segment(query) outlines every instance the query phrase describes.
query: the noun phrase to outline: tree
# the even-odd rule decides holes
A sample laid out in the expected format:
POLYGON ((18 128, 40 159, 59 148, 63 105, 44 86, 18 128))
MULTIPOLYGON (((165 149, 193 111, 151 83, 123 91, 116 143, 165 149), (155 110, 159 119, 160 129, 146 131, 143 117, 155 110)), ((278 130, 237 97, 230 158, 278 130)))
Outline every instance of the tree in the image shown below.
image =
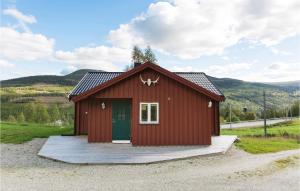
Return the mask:
POLYGON ((25 122, 25 118, 23 112, 20 112, 17 117, 17 121, 20 123, 24 123, 25 122))
POLYGON ((150 45, 149 47, 148 45, 144 52, 144 57, 143 61, 146 62, 156 63, 157 61, 156 57, 152 50, 151 49, 150 45))
POLYGON ((24 116, 26 120, 26 121, 30 122, 34 122, 35 118, 35 114, 36 110, 35 112, 35 107, 33 103, 29 103, 25 105, 24 108, 24 116))
POLYGON ((47 108, 43 105, 42 104, 38 104, 36 107, 36 109, 35 122, 40 123, 46 123, 48 122, 50 117, 49 116, 48 111, 47 113, 47 108))
POLYGON ((255 120, 256 118, 256 116, 254 112, 248 112, 244 114, 245 121, 246 120, 255 120))
POLYGON ((7 121, 10 122, 15 123, 16 121, 15 117, 13 115, 9 115, 7 121))
POLYGON ((144 62, 144 55, 142 51, 139 47, 135 45, 133 48, 132 55, 132 62, 135 63, 140 63, 144 62))
POLYGON ((55 104, 53 105, 50 107, 49 107, 48 111, 50 118, 51 122, 54 122, 58 120, 60 116, 60 114, 58 106, 55 104))
POLYGON ((291 112, 292 116, 299 116, 300 112, 300 101, 295 101, 291 108, 291 112))
POLYGON ((240 121, 240 120, 236 115, 232 115, 231 121, 234 122, 240 121))
POLYGON ((148 47, 144 50, 144 54, 142 51, 139 47, 135 45, 133 48, 132 53, 132 60, 133 64, 127 65, 125 66, 124 71, 128 71, 134 68, 134 63, 143 63, 147 62, 156 63, 157 61, 156 57, 152 50, 150 46, 146 46, 148 47))

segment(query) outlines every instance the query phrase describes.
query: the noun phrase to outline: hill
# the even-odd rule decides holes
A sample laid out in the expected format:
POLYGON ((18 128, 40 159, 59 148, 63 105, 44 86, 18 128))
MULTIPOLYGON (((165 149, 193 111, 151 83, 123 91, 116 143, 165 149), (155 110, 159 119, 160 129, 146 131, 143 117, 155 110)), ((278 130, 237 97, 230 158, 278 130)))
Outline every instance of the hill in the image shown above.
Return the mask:
POLYGON ((299 88, 295 86, 291 88, 290 84, 284 85, 285 84, 280 85, 260 83, 247 82, 245 81, 227 78, 218 78, 210 77, 210 80, 219 87, 226 97, 227 101, 241 108, 242 107, 252 108, 255 110, 262 108, 263 102, 263 91, 267 92, 266 93, 267 99, 267 106, 270 108, 281 108, 286 107, 291 104, 299 98, 300 92, 299 88))
POLYGON ((4 87, 12 87, 25 86, 29 86, 37 84, 52 84, 69 86, 73 86, 77 84, 78 82, 87 72, 92 71, 97 71, 99 70, 81 69, 64 76, 52 75, 41 75, 24 77, 6 80, 1 81, 1 86, 4 87))

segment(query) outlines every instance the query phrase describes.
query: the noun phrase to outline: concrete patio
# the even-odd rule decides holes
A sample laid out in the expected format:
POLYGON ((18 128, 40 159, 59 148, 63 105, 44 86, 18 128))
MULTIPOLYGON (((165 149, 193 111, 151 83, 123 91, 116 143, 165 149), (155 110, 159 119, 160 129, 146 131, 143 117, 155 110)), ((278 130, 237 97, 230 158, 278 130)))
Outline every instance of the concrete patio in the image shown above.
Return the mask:
POLYGON ((50 136, 37 155, 39 156, 63 162, 77 164, 139 164, 154 163, 156 162, 172 160, 188 158, 202 155, 217 154, 224 154, 232 145, 236 138, 236 136, 220 136, 212 137, 212 144, 208 146, 160 146, 134 147, 130 144, 99 143, 87 143, 87 136, 50 136))

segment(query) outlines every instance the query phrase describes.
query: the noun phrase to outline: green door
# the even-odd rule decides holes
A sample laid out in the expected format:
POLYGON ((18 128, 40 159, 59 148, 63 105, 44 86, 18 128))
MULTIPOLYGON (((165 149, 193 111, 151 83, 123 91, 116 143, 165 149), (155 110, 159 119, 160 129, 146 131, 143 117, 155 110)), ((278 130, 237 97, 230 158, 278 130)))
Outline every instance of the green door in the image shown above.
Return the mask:
POLYGON ((113 101, 112 104, 112 139, 115 140, 130 140, 131 112, 131 106, 130 101, 113 101))

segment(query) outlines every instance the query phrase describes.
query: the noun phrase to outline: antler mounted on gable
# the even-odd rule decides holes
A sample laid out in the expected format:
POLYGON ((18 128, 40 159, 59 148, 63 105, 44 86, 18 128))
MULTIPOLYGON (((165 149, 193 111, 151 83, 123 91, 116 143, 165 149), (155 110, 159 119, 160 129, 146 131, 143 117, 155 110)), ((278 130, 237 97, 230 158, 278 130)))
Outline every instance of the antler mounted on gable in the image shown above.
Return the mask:
POLYGON ((143 80, 142 75, 140 75, 141 82, 144 84, 148 84, 146 85, 151 86, 152 83, 154 85, 158 83, 160 77, 159 75, 157 79, 153 81, 149 78, 147 80, 143 80))

